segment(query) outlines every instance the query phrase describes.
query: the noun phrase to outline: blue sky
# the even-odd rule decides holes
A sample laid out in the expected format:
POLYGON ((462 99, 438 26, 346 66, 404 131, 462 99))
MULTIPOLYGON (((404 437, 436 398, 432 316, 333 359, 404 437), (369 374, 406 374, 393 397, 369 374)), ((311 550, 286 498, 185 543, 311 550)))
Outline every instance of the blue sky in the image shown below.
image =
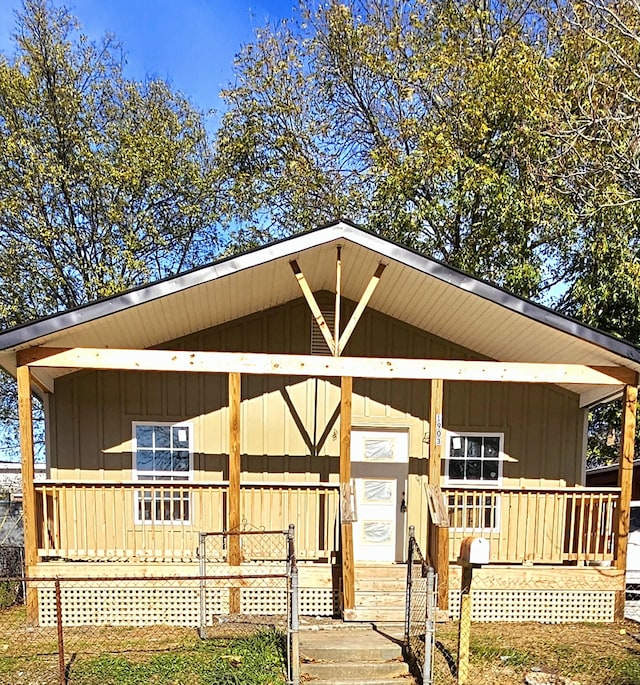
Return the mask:
MULTIPOLYGON (((140 0, 54 0, 54 4, 67 6, 79 20, 85 33, 92 39, 98 39, 106 32, 114 33, 124 46, 128 61, 127 77, 138 79, 147 75, 160 77, 170 82, 173 88, 182 92, 201 110, 221 110, 223 104, 218 97, 219 90, 231 80, 233 59, 243 44, 251 41, 255 30, 265 25, 267 21, 275 22, 292 16, 296 0, 140 0)), ((11 36, 15 25, 15 10, 21 8, 21 0, 0 0, 0 51, 11 54, 12 48, 11 36)), ((214 117, 207 122, 210 127, 216 122, 214 117)))

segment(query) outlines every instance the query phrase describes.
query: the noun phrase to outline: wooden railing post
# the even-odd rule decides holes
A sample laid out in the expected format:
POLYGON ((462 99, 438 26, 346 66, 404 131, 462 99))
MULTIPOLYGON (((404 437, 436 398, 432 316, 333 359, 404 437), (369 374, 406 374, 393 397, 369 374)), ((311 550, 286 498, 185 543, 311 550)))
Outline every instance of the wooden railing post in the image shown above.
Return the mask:
MULTIPOLYGON (((621 490, 618 506, 617 520, 616 565, 617 569, 626 571, 628 543, 630 524, 630 505, 632 494, 632 486, 637 402, 638 390, 637 385, 627 385, 624 390, 619 464, 618 473, 618 485, 621 490)), ((616 619, 622 619, 624 615, 625 589, 616 592, 616 619)))
MULTIPOLYGON (((436 486, 440 486, 442 450, 444 440, 443 425, 443 379, 431 380, 430 421, 429 450, 429 483, 436 486)), ((448 611, 449 578, 449 527, 439 526, 430 519, 428 532, 429 540, 429 554, 431 562, 438 576, 438 608, 443 611, 448 611)))
MULTIPOLYGON (((240 416, 241 394, 241 378, 239 373, 229 373, 229 504, 229 528, 231 532, 239 531, 241 523, 240 500, 240 416)), ((229 539, 229 565, 240 565, 241 561, 240 548, 240 540, 238 535, 231 535, 229 539)))
MULTIPOLYGON (((240 543, 241 509, 240 473, 241 466, 240 435, 241 389, 241 377, 239 373, 233 372, 229 374, 229 485, 228 496, 229 518, 228 555, 228 563, 232 566, 240 566, 242 561, 240 543)), ((231 587, 229 598, 229 612, 234 615, 241 612, 241 587, 231 587)))
MULTIPOLYGON (((34 480, 34 450, 31 381, 31 374, 28 366, 18 366, 17 371, 17 379, 19 414, 22 477, 24 542, 25 548, 25 571, 27 576, 33 575, 38 561, 36 494, 34 480)), ((27 582, 26 595, 26 606, 28 620, 34 624, 38 621, 38 600, 37 589, 27 582)))
MULTIPOLYGON (((341 377, 340 431, 340 444, 339 475, 340 485, 349 487, 351 478, 351 449, 352 391, 352 377, 341 377)), ((341 522, 341 543, 343 610, 355 609, 355 576, 353 550, 353 543, 352 522, 341 522)))

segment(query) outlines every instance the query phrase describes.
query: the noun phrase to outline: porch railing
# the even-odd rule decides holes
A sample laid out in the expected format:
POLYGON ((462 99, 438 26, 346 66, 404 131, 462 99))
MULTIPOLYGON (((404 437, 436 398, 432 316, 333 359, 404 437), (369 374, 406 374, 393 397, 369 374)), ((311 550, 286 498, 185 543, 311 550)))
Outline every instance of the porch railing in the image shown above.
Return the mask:
POLYGON ((491 561, 501 563, 543 563, 554 564, 613 561, 615 557, 615 521, 620 492, 619 488, 610 488, 593 490, 582 488, 461 488, 443 487, 450 520, 450 561, 456 561, 462 540, 469 535, 480 535, 491 540, 491 561))
MULTIPOLYGON (((39 534, 39 555, 44 558, 167 561, 196 561, 200 531, 222 531, 227 527, 227 483, 223 481, 209 482, 131 482, 77 481, 73 482, 40 482, 35 485, 39 534)), ((331 558, 338 550, 335 522, 338 514, 339 489, 335 484, 261 484, 243 483, 241 487, 242 527, 248 529, 286 529, 290 522, 295 524, 299 539, 298 558, 331 558)))

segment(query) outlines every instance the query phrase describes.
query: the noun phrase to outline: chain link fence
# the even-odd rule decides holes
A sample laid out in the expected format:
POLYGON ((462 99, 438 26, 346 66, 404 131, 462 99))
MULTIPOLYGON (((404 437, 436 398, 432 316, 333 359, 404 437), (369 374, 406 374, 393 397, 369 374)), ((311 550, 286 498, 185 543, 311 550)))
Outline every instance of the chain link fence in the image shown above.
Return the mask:
POLYGON ((0 491, 0 610, 21 602, 24 595, 24 588, 22 584, 11 579, 24 576, 24 557, 22 521, 23 517, 21 502, 13 498, 8 491, 0 491))
POLYGON ((18 547, 23 546, 24 541, 23 536, 23 517, 22 504, 20 500, 15 498, 8 492, 0 492, 0 549, 6 546, 11 547, 18 547))
POLYGON ((254 572, 225 564, 209 565, 205 575, 155 577, 113 576, 109 577, 41 578, 8 577, 1 581, 26 588, 24 605, 7 606, 0 610, 0 685, 61 685, 178 684, 201 685, 213 683, 241 685, 259 683, 299 685, 297 568, 292 527, 287 533, 279 532, 284 553, 283 565, 257 566, 254 572), (37 621, 29 618, 36 611, 37 621))
POLYGON ((405 647, 409 663, 412 669, 425 685, 433 684, 433 661, 434 657, 437 595, 437 583, 435 571, 425 560, 415 537, 415 530, 412 525, 409 530, 409 540, 407 560, 407 576, 405 630, 405 647))
POLYGON ((24 583, 17 579, 24 577, 24 549, 19 546, 2 546, 0 549, 0 610, 23 603, 25 591, 24 583))
POLYGON ((237 563, 270 562, 274 564, 286 564, 289 553, 289 530, 284 531, 280 530, 244 529, 216 532, 201 532, 199 536, 199 549, 198 554, 201 565, 201 570, 206 570, 206 564, 226 562, 230 562, 230 551, 232 557, 234 544, 237 544, 237 563))

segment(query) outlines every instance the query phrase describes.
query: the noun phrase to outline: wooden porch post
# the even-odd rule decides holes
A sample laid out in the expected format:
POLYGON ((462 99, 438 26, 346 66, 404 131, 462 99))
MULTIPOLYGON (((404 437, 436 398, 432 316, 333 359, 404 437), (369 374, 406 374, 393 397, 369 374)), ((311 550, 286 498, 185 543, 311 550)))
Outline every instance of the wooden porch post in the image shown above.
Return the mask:
MULTIPOLYGON (((431 383, 430 418, 429 453, 429 484, 440 486, 443 436, 442 420, 443 408, 443 379, 433 379, 431 383)), ((449 534, 448 527, 437 526, 434 522, 430 520, 428 533, 429 539, 429 555, 438 577, 438 608, 443 611, 448 611, 449 577, 449 534)))
MULTIPOLYGON (((626 571, 628 541, 630 522, 630 506, 632 491, 632 485, 636 420, 636 414, 638 390, 637 386, 626 385, 624 391, 619 465, 618 472, 618 485, 621 489, 617 520, 616 562, 617 569, 626 571)), ((616 593, 616 618, 622 619, 624 611, 625 592, 623 588, 616 593)))
MULTIPOLYGON (((241 394, 241 374, 233 371, 229 376, 229 484, 228 488, 229 526, 229 531, 239 531, 241 523, 240 498, 240 416, 241 394)), ((238 566, 241 564, 240 539, 238 535, 230 535, 229 540, 229 554, 228 559, 230 565, 238 566)))
MULTIPOLYGON (((340 431, 340 445, 339 478, 343 491, 349 490, 351 478, 350 448, 352 412, 352 377, 341 377, 340 431)), ((355 609, 355 583, 352 524, 351 522, 341 522, 341 549, 342 571, 343 610, 355 609)))
MULTIPOLYGON (((31 384, 31 374, 28 366, 17 366, 17 378, 21 455, 22 486, 23 498, 23 517, 25 556, 25 570, 27 576, 32 575, 38 562, 36 497, 34 481, 34 451, 32 405, 31 384)), ((38 619, 38 598, 37 589, 27 583, 26 600, 27 617, 30 622, 36 623, 38 619)))

